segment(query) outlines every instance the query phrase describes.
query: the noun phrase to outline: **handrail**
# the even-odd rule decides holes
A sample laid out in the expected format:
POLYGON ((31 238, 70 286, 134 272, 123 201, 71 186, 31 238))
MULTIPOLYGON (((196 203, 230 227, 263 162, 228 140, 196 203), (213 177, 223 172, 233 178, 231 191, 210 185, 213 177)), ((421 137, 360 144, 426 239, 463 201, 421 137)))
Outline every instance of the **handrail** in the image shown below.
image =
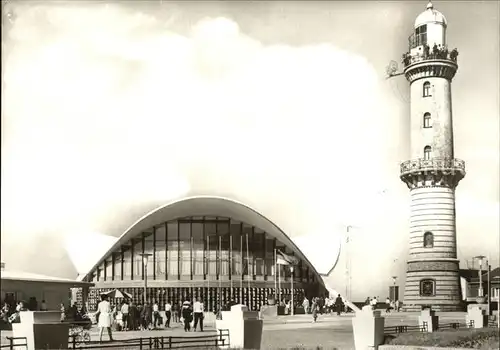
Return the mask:
POLYGON ((122 348, 132 346, 141 349, 154 349, 158 348, 165 349, 176 349, 194 347, 203 347, 207 348, 213 344, 214 347, 225 346, 230 347, 230 333, 228 329, 220 329, 217 333, 213 334, 198 335, 192 336, 170 336, 144 337, 120 340, 115 340, 115 342, 108 344, 97 341, 91 341, 84 344, 75 342, 75 336, 70 336, 71 340, 69 345, 71 349, 81 349, 122 348))
POLYGON ((418 158, 420 159, 409 160, 402 162, 400 166, 400 173, 405 174, 413 171, 432 170, 444 170, 465 172, 465 161, 455 158, 436 158, 428 159, 418 158))

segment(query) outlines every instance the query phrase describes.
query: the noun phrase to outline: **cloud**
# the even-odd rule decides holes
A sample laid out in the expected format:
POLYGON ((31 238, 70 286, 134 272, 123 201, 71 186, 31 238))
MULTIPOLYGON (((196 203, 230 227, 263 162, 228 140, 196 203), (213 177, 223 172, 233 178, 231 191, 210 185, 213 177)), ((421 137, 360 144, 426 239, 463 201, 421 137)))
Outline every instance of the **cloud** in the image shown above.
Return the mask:
POLYGON ((381 169, 390 140, 384 138, 384 121, 389 115, 379 93, 379 76, 365 58, 340 49, 328 43, 308 46, 265 45, 241 32, 237 23, 227 18, 206 18, 194 25, 190 33, 182 35, 164 25, 163 20, 121 6, 37 4, 16 7, 16 20, 9 32, 6 61, 2 193, 2 233, 12 240, 17 234, 34 235, 44 232, 107 232, 116 220, 133 221, 137 219, 112 215, 113 208, 148 203, 164 203, 187 194, 234 193, 253 202, 248 204, 263 211, 292 234, 327 231, 342 224, 378 224, 386 207, 371 199, 381 189, 384 173, 381 169), (109 222, 95 228, 96 219, 104 212, 110 212, 109 222))

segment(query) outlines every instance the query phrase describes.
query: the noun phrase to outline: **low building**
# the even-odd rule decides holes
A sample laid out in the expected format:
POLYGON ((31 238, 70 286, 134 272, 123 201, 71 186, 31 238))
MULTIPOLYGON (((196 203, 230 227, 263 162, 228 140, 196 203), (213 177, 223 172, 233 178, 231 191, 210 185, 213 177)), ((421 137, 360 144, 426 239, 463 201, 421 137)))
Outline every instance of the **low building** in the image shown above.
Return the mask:
MULTIPOLYGON (((462 290, 462 299, 469 303, 476 302, 476 299, 479 295, 479 290, 480 282, 479 275, 480 271, 475 269, 464 269, 460 271, 462 290)), ((493 309, 496 309, 496 303, 498 303, 500 294, 500 267, 497 267, 488 274, 488 272, 483 270, 481 276, 483 291, 483 296, 489 295, 493 304, 493 309), (490 279, 490 285, 488 288, 488 279, 490 279)))
POLYGON ((1 281, 1 298, 2 302, 15 303, 21 301, 28 303, 36 301, 36 309, 40 308, 42 300, 45 300, 48 310, 59 310, 61 302, 66 305, 70 302, 71 296, 70 289, 76 287, 85 289, 94 285, 91 283, 56 277, 30 273, 25 272, 11 271, 5 269, 5 266, 2 262, 1 281))

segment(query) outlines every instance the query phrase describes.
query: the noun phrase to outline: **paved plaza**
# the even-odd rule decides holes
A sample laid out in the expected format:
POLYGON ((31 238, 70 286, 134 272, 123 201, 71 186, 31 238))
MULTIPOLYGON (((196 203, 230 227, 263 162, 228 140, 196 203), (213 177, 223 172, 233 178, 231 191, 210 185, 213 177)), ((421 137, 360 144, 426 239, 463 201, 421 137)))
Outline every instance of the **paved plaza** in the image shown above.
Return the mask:
MULTIPOLYGON (((334 315, 320 315, 318 322, 313 323, 310 315, 285 316, 264 320, 264 329, 262 345, 262 349, 287 349, 299 346, 310 348, 321 346, 324 350, 331 349, 354 349, 352 326, 352 314, 338 316, 334 315)), ((114 332, 113 336, 117 341, 142 337, 169 336, 195 336, 201 334, 197 332, 184 332, 182 324, 174 324, 172 328, 147 331, 114 332)), ((419 313, 401 313, 384 314, 386 326, 403 325, 417 325, 419 313)), ((465 313, 460 312, 452 313, 437 313, 440 318, 440 323, 465 322, 465 313)), ((216 331, 211 324, 205 326, 205 334, 212 334, 216 331)), ((90 332, 92 340, 98 340, 98 330, 94 327, 90 332)), ((5 336, 11 336, 11 332, 2 332, 2 344, 6 341, 5 336)), ((106 332, 102 338, 107 339, 106 332)))

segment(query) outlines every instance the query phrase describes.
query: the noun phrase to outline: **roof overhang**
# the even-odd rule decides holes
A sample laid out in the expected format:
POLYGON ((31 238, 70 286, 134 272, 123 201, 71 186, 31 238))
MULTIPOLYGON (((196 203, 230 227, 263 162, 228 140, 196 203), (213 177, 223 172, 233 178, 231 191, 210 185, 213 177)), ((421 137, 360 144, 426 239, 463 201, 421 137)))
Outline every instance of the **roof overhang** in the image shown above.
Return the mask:
POLYGON ((255 226, 273 236, 293 250, 296 255, 310 267, 317 277, 318 281, 323 284, 321 276, 328 275, 334 268, 339 258, 340 252, 340 241, 338 237, 330 233, 326 233, 320 237, 314 237, 310 235, 293 239, 287 236, 280 227, 257 211, 237 201, 222 197, 204 196, 196 196, 174 201, 158 208, 148 213, 138 220, 125 231, 111 248, 99 259, 88 273, 80 278, 85 279, 106 259, 114 252, 118 250, 125 243, 142 232, 164 222, 190 216, 223 216, 255 226), (326 247, 325 253, 317 254, 321 247, 326 247))
POLYGON ((36 274, 23 272, 5 270, 1 272, 1 279, 2 283, 7 281, 16 282, 36 283, 45 284, 58 285, 62 285, 70 287, 90 287, 94 285, 94 283, 87 282, 68 279, 50 276, 36 274))

